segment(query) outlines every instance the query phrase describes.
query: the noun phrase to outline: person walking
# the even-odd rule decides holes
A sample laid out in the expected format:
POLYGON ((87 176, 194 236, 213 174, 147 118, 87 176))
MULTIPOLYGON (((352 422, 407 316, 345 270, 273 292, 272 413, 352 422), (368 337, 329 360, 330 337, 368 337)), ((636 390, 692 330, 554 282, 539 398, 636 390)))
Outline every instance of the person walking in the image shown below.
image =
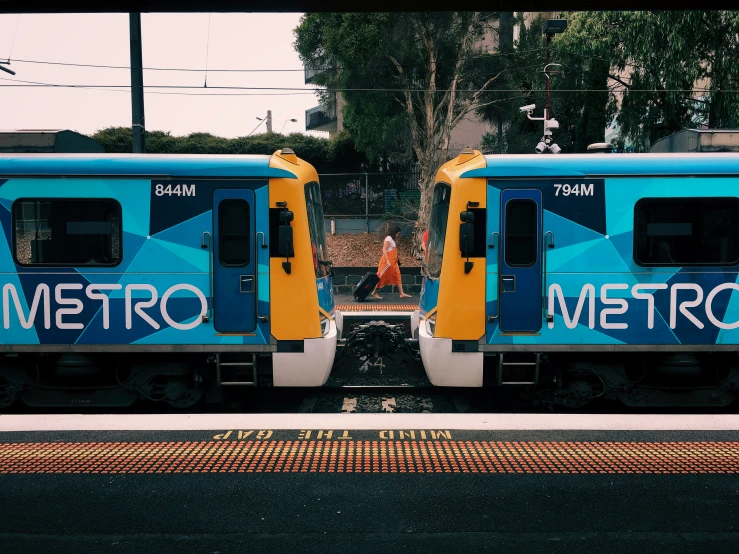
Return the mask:
POLYGON ((409 298, 412 296, 403 292, 401 275, 399 266, 397 245, 396 240, 400 239, 400 229, 394 226, 389 229, 389 233, 385 238, 383 244, 383 252, 378 267, 377 275, 381 278, 371 295, 374 299, 383 299, 376 292, 384 286, 393 285, 397 285, 400 294, 400 298, 409 298))

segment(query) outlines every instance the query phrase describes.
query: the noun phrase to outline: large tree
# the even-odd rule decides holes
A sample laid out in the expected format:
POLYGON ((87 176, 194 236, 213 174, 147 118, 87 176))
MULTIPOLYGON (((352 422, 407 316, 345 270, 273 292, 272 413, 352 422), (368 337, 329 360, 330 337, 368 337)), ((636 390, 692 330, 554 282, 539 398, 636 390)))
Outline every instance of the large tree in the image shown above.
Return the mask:
POLYGON ((621 143, 627 137, 633 141, 637 150, 646 150, 657 139, 685 128, 695 127, 700 121, 712 128, 736 127, 739 112, 739 71, 739 12, 719 11, 671 11, 608 12, 578 12, 565 15, 570 21, 569 27, 558 42, 566 49, 594 60, 606 61, 611 69, 608 79, 609 86, 621 99, 617 120, 621 128, 621 143))
POLYGON ((484 39, 497 33, 498 14, 494 12, 425 12, 419 13, 313 13, 304 16, 295 31, 295 47, 305 65, 319 71, 313 81, 325 87, 323 103, 331 103, 331 95, 338 91, 344 100, 344 125, 355 137, 357 147, 374 157, 409 152, 419 164, 421 197, 415 236, 416 245, 420 244, 420 235, 428 225, 435 173, 447 159, 451 131, 467 114, 499 100, 488 90, 500 74, 494 57, 488 54, 484 39))

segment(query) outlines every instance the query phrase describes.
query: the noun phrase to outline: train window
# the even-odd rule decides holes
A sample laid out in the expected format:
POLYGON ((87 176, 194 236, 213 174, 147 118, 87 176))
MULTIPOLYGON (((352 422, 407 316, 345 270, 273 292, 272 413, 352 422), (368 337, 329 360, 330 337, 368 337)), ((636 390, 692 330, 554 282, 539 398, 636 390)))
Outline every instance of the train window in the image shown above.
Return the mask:
POLYGON ((436 183, 434 190, 431 209, 429 240, 427 248, 428 266, 427 272, 430 277, 437 280, 440 276, 450 203, 451 188, 448 184, 440 183, 436 183))
POLYGON ((219 259, 222 266, 241 267, 248 265, 250 258, 250 211, 248 201, 241 199, 225 199, 218 204, 218 221, 219 259))
POLYGON ((538 237, 537 233, 538 219, 537 215, 538 207, 534 200, 524 199, 513 199, 506 202, 505 223, 505 262, 510 267, 529 267, 535 264, 537 259, 537 249, 538 237))
POLYGON ((712 198, 647 198, 639 200, 635 206, 634 241, 634 258, 636 263, 643 266, 736 265, 739 261, 739 198, 734 197, 712 198))
POLYGON ((110 199, 19 199, 13 205, 14 250, 16 263, 22 266, 114 266, 120 263, 122 255, 122 229, 121 206, 116 200, 110 199))
POLYGON ((316 182, 312 182, 305 185, 306 204, 312 255, 314 269, 317 279, 326 276, 329 272, 327 261, 328 256, 325 238, 324 220, 320 190, 320 185, 316 182))

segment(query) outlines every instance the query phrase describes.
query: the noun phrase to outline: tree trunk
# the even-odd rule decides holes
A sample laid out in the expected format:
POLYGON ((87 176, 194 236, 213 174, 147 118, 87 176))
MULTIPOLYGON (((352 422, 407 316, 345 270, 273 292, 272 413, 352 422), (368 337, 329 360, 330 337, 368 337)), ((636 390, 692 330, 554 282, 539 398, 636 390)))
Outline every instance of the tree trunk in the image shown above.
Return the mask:
POLYGON ((439 147, 426 149, 429 150, 419 157, 420 175, 420 198, 418 218, 415 225, 413 235, 413 250, 416 255, 420 255, 422 238, 425 231, 429 229, 434 186, 436 178, 436 174, 439 169, 446 161, 446 148, 440 148, 439 147))

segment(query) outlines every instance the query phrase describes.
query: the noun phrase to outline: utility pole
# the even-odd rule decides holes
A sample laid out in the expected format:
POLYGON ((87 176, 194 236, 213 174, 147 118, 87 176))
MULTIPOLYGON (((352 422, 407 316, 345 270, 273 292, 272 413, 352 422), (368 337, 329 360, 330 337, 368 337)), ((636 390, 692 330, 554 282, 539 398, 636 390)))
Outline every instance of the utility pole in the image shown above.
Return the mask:
MULTIPOLYGON (((550 49, 551 41, 553 37, 553 33, 546 33, 546 63, 545 67, 546 81, 546 103, 544 113, 544 118, 545 122, 549 120, 551 112, 550 91, 550 74, 549 70, 550 62, 550 49)), ((545 126, 546 129, 546 123, 545 126)))
MULTIPOLYGON (((551 42, 555 34, 563 32, 567 27, 567 20, 561 19, 549 19, 544 29, 544 33, 546 37, 546 63, 545 68, 546 84, 546 105, 544 111, 544 124, 545 130, 548 129, 547 122, 551 117, 550 84, 550 65, 560 65, 558 64, 551 64, 550 59, 550 50, 551 42)), ((550 140, 546 142, 549 144, 550 140)))
POLYGON ((130 42, 131 76, 132 119, 133 153, 145 153, 145 139, 144 102, 142 56, 141 21, 140 13, 129 13, 130 27, 130 42))
POLYGON ((556 144, 552 142, 552 129, 559 129, 559 123, 551 117, 550 82, 550 66, 559 66, 560 64, 550 63, 550 46, 552 38, 555 34, 563 32, 567 26, 567 20, 561 19, 549 19, 543 31, 547 39, 546 54, 546 63, 544 70, 546 81, 546 104, 544 110, 544 117, 540 118, 535 118, 531 116, 536 106, 533 104, 519 108, 521 112, 526 112, 527 118, 533 121, 542 121, 544 126, 544 134, 535 148, 535 152, 539 154, 547 152, 557 154, 561 152, 561 148, 556 144))
MULTIPOLYGON (((501 12, 499 22, 499 51, 506 53, 513 52, 513 12, 501 12)), ((502 153, 504 120, 502 110, 498 109, 496 112, 497 127, 498 149, 498 153, 502 153)))
POLYGON ((271 110, 268 110, 267 113, 267 122, 266 120, 267 133, 272 133, 272 114, 271 110))

